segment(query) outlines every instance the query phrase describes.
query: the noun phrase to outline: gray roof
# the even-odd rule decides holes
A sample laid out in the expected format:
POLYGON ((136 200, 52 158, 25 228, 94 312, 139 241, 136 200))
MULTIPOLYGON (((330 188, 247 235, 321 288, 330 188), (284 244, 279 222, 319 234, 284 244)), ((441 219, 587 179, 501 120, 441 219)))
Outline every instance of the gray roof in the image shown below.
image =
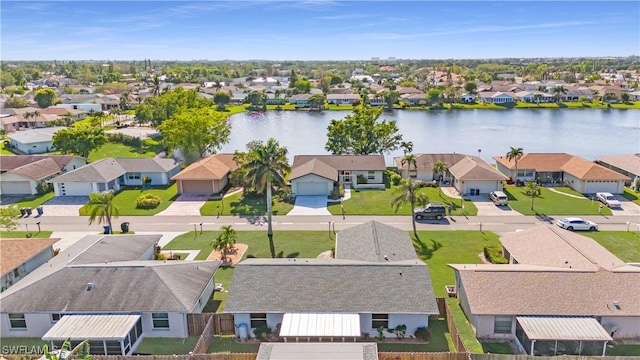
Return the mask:
POLYGON ((27 166, 30 164, 35 163, 42 160, 50 159, 54 161, 58 165, 59 169, 61 169, 74 159, 79 157, 74 156, 70 155, 0 155, 0 172, 8 171, 27 166))
POLYGON ((69 256, 69 264, 76 265, 117 261, 146 260, 141 258, 143 254, 158 243, 163 235, 121 235, 115 236, 105 235, 90 235, 85 237, 73 245, 74 249, 71 249, 72 253, 76 248, 84 250, 75 257, 69 256))
POLYGON ((22 131, 15 132, 7 135, 10 139, 24 144, 37 143, 47 142, 51 142, 54 134, 58 131, 62 129, 66 129, 66 127, 47 127, 45 128, 39 128, 22 131))
POLYGON ((383 155, 296 155, 293 160, 292 171, 299 166, 303 165, 314 159, 316 159, 338 170, 358 170, 362 171, 377 170, 386 170, 385 160, 383 155))
POLYGON ((151 158, 115 158, 115 161, 123 167, 128 172, 156 172, 161 173, 170 171, 180 166, 180 163, 171 158, 166 158, 155 157, 151 158))
POLYGON ((173 312, 191 312, 219 265, 218 261, 186 261, 166 262, 148 260, 102 264, 80 265, 69 265, 0 298, 2 303, 2 311, 11 312, 125 312, 142 311, 173 312), (93 284, 91 290, 87 291, 89 283, 93 284), (64 291, 58 291, 62 286, 64 291))
POLYGON ((418 260, 408 260, 389 263, 370 263, 352 260, 330 259, 248 259, 236 265, 224 312, 233 313, 260 312, 349 312, 439 314, 427 265, 418 260))
POLYGON ((338 233, 336 240, 336 258, 341 259, 348 259, 375 262, 382 262, 408 260, 417 260, 416 252, 409 235, 406 231, 374 221, 370 221, 363 224, 357 225, 343 230, 338 233))
POLYGON ((55 183, 66 182, 109 182, 129 172, 145 172, 149 173, 154 172, 161 173, 168 172, 180 166, 174 159, 164 158, 105 158, 56 177, 50 181, 55 183))

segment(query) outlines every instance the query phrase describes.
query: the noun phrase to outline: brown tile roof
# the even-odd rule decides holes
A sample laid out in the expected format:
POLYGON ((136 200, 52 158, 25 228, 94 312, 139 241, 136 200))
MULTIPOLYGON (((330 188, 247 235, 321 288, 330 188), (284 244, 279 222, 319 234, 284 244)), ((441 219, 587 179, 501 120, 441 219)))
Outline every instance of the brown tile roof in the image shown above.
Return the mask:
POLYGON ((338 170, 317 159, 313 159, 305 163, 294 168, 291 173, 289 179, 294 180, 309 174, 314 174, 328 179, 334 181, 338 181, 338 170))
MULTIPOLYGON (((593 162, 587 160, 580 157, 564 153, 525 153, 518 162, 518 169, 534 169, 538 172, 554 172, 563 171, 577 177, 582 180, 625 180, 629 178, 606 168, 593 162)), ((493 157, 496 161, 509 169, 515 169, 515 161, 509 160, 504 155, 493 157)))
POLYGON ((171 178, 173 180, 220 180, 230 172, 238 168, 238 166, 233 159, 234 154, 215 154, 200 160, 192 164, 171 178))
POLYGON ((55 243, 60 239, 38 238, 7 238, 3 239, 0 239, 0 274, 3 275, 30 259, 55 243))
POLYGON ((338 170, 364 171, 377 170, 386 171, 384 156, 380 155, 296 155, 293 160, 292 171, 296 168, 314 159, 317 159, 326 164, 338 170))
POLYGON ((449 166, 449 171, 456 179, 463 180, 494 180, 499 181, 506 180, 509 178, 501 173, 490 165, 478 157, 466 156, 452 166, 449 166))
MULTIPOLYGON (((422 154, 414 154, 416 158, 417 171, 423 170, 432 171, 433 166, 436 162, 441 161, 447 164, 447 168, 455 164, 463 158, 467 156, 463 154, 449 153, 439 154, 422 154)), ((408 168, 408 164, 402 165, 402 161, 403 157, 395 157, 394 160, 397 168, 405 170, 408 168)))
POLYGON ((602 156, 595 160, 601 163, 605 163, 615 167, 633 174, 640 175, 640 154, 624 154, 626 155, 602 156))

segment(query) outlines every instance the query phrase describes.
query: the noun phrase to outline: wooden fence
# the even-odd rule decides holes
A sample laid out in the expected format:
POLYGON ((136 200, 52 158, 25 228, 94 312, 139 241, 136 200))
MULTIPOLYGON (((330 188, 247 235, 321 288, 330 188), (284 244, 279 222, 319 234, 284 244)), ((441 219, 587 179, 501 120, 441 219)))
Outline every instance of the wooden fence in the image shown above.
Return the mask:
POLYGON ((212 336, 213 328, 213 322, 214 316, 210 315, 208 319, 201 335, 196 343, 192 352, 194 354, 204 354, 208 353, 208 350, 212 341, 213 335, 212 336))
POLYGON ((468 360, 468 354, 464 353, 438 353, 416 352, 378 352, 378 360, 468 360))
POLYGON ((522 355, 500 354, 471 354, 471 359, 474 360, 539 360, 552 359, 559 360, 557 359, 566 360, 635 360, 640 359, 640 356, 588 356, 566 355, 551 357, 553 356, 538 356, 522 355))
POLYGON ((92 360, 256 360, 257 356, 257 353, 229 353, 227 354, 208 354, 174 355, 150 355, 128 356, 106 355, 92 355, 92 360))
POLYGON ((212 335, 235 335, 235 327, 233 314, 215 313, 195 313, 191 314, 187 314, 188 335, 201 335, 203 332, 209 318, 213 316, 213 324, 212 335))
POLYGON ((449 305, 444 298, 438 298, 444 303, 445 307, 446 318, 448 329, 457 352, 469 354, 469 353, 464 344, 460 336, 454 319, 451 312, 449 305))

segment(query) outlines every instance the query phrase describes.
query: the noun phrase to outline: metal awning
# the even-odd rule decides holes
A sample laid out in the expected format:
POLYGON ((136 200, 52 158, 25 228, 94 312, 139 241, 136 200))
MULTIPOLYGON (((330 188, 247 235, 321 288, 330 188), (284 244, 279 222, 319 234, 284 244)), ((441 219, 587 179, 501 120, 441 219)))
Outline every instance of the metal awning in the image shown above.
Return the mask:
POLYGON ((122 340, 136 324, 136 322, 140 319, 140 315, 64 315, 42 338, 43 341, 63 341, 69 338, 73 340, 83 340, 87 339, 96 340, 122 340))
POLYGON ((529 339, 542 341, 549 340, 582 341, 612 341, 613 339, 605 329, 600 325, 596 319, 588 317, 560 317, 538 316, 517 316, 516 319, 529 339))
POLYGON ((330 313, 285 313, 281 324, 280 333, 280 337, 357 337, 361 336, 360 325, 360 318, 358 314, 330 313))

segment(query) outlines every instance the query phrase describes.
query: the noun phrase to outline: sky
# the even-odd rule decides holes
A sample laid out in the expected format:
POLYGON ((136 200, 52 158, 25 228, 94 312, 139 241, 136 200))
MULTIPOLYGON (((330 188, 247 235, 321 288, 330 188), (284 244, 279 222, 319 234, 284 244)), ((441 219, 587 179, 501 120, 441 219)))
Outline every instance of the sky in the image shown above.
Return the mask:
POLYGON ((406 59, 477 59, 500 58, 629 56, 640 54, 640 1, 494 1, 391 1, 273 0, 251 1, 240 0, 218 1, 63 1, 1 0, 0 5, 0 60, 186 60, 368 60, 372 57, 406 59))

